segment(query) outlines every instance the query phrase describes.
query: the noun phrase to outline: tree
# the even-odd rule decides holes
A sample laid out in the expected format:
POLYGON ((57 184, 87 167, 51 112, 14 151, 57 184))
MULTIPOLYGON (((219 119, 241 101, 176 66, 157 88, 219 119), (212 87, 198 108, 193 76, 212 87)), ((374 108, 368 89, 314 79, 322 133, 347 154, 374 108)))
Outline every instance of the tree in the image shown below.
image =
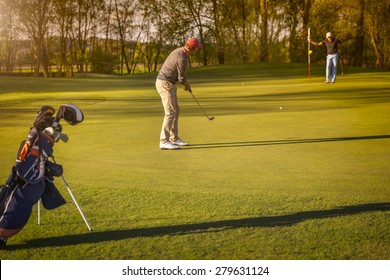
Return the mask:
POLYGON ((375 56, 375 66, 384 69, 390 69, 390 48, 389 43, 390 39, 390 3, 387 1, 374 0, 367 2, 368 6, 367 13, 367 26, 370 37, 372 50, 375 56))
MULTIPOLYGON (((205 37, 204 36, 205 28, 204 24, 205 18, 204 14, 208 12, 204 8, 208 6, 206 0, 196 0, 198 1, 190 0, 185 0, 186 8, 188 9, 192 23, 193 27, 197 29, 198 31, 198 36, 200 40, 200 41, 204 42, 205 37)), ((202 50, 203 54, 203 65, 207 65, 208 63, 207 51, 204 47, 202 50)))
POLYGON ((286 19, 288 23, 289 37, 289 54, 291 62, 304 62, 306 58, 307 32, 310 23, 311 5, 311 0, 284 0, 279 2, 286 11, 288 15, 286 19))
POLYGON ((362 66, 363 60, 364 51, 365 31, 365 4, 366 0, 357 0, 357 3, 356 10, 358 13, 358 15, 356 23, 356 34, 355 47, 352 58, 352 65, 355 66, 362 66))
POLYGON ((146 34, 144 44, 145 45, 144 49, 148 71, 155 72, 159 69, 158 68, 164 44, 163 39, 163 31, 164 33, 163 26, 164 17, 163 10, 163 6, 160 0, 141 0, 142 9, 144 14, 145 30, 146 34))
POLYGON ((77 65, 78 71, 84 75, 87 71, 88 55, 94 51, 92 49, 95 42, 97 30, 102 11, 104 11, 104 0, 76 0, 74 12, 74 19, 71 31, 71 50, 72 64, 77 65))
POLYGON ((58 46, 58 72, 60 76, 63 72, 69 76, 73 76, 73 72, 72 61, 68 58, 70 58, 70 46, 71 34, 74 21, 75 15, 74 11, 76 6, 76 0, 53 0, 54 18, 54 25, 57 29, 59 39, 58 46))
POLYGON ((17 39, 18 35, 17 31, 18 27, 17 20, 11 8, 2 0, 0 3, 0 9, 3 13, 0 13, 0 73, 3 68, 6 73, 12 73, 16 61, 17 45, 17 39))
POLYGON ((261 28, 260 49, 260 61, 263 62, 268 62, 269 58, 268 47, 268 6, 267 0, 260 0, 260 14, 261 28))
POLYGON ((49 0, 9 0, 9 6, 13 8, 20 22, 26 31, 32 42, 31 51, 34 58, 35 66, 35 75, 38 76, 40 69, 43 71, 44 77, 49 77, 49 72, 48 68, 49 64, 49 60, 47 42, 47 34, 51 17, 52 2, 49 0))
POLYGON ((217 51, 217 58, 218 64, 225 64, 226 58, 226 48, 227 44, 226 39, 224 35, 224 27, 226 24, 226 18, 223 14, 222 10, 220 9, 221 5, 220 5, 218 0, 211 0, 211 7, 210 11, 212 12, 210 16, 210 24, 209 29, 210 35, 213 39, 214 44, 217 51))
POLYGON ((129 26, 134 15, 133 6, 134 2, 130 0, 114 0, 115 17, 117 22, 117 29, 119 36, 120 47, 121 53, 121 74, 123 74, 123 65, 125 64, 127 71, 127 73, 131 73, 131 69, 128 60, 127 51, 126 53, 127 45, 126 38, 127 30, 129 26))
MULTIPOLYGON (((205 47, 191 59, 191 64, 219 64, 264 61, 297 62, 306 62, 307 28, 311 28, 313 40, 323 39, 326 32, 331 31, 342 41, 340 52, 345 65, 376 67, 389 69, 390 65, 390 2, 383 0, 293 0, 90 0, 0 0, 0 71, 11 72, 19 57, 23 57, 24 64, 33 65, 35 75, 42 73, 46 77, 51 75, 53 62, 57 65, 60 74, 73 75, 73 70, 83 74, 89 71, 111 73, 117 68, 121 74, 132 74, 139 68, 139 64, 143 62, 145 71, 157 71, 163 60, 173 48, 180 46, 191 36, 197 36, 205 47)), ((324 60, 325 48, 320 48, 311 55, 313 63, 324 60)))

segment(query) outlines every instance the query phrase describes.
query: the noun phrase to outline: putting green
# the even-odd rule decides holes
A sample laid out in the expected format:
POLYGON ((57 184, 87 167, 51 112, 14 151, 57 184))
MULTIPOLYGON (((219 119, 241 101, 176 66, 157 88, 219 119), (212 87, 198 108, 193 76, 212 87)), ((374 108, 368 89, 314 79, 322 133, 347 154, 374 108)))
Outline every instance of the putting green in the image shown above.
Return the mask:
POLYGON ((191 69, 188 74, 193 93, 209 116, 216 116, 212 122, 207 119, 189 93, 179 88, 180 120, 180 137, 192 145, 177 151, 161 151, 158 147, 163 114, 161 102, 154 88, 155 75, 74 79, 0 78, 0 156, 0 180, 6 180, 20 142, 26 135, 40 106, 51 105, 57 108, 64 103, 74 103, 83 110, 85 121, 77 126, 62 124, 70 139, 68 143, 57 143, 54 148, 57 162, 63 165, 66 178, 94 231, 89 232, 60 179, 56 179, 57 186, 68 201, 66 205, 52 211, 42 210, 42 225, 36 225, 37 213, 35 206, 31 219, 23 231, 8 240, 8 251, 0 252, 1 259, 389 259, 390 155, 390 73, 344 67, 344 76, 339 76, 336 84, 324 84, 324 66, 312 65, 312 78, 308 81, 305 64, 250 64, 191 69))

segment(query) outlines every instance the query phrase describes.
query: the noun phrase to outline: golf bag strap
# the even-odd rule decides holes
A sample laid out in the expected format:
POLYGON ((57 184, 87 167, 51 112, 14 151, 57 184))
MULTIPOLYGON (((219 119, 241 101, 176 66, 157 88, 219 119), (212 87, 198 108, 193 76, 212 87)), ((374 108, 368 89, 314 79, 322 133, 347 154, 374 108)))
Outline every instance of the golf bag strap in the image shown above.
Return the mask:
POLYGON ((17 153, 16 158, 17 162, 19 162, 23 160, 29 153, 31 150, 31 148, 34 144, 35 143, 38 132, 38 130, 34 127, 33 126, 30 130, 26 139, 22 141, 22 142, 17 153))
POLYGON ((17 161, 18 159, 20 161, 24 159, 30 150, 30 142, 26 141, 23 141, 17 156, 17 161))
MULTIPOLYGON (((38 129, 37 137, 38 137, 34 142, 31 149, 30 148, 29 154, 34 156, 36 158, 37 162, 32 164, 30 168, 27 164, 28 171, 25 167, 24 169, 23 161, 19 161, 16 165, 16 171, 18 176, 25 182, 29 184, 36 184, 40 182, 44 179, 45 171, 45 165, 44 152, 42 146, 42 142, 41 137, 43 137, 42 133, 38 129), (32 179, 31 175, 28 175, 33 168, 37 168, 38 173, 36 174, 39 176, 35 177, 32 181, 32 179), (38 145, 38 147, 35 146, 38 145)), ((26 155, 26 159, 28 160, 29 155, 26 155)))

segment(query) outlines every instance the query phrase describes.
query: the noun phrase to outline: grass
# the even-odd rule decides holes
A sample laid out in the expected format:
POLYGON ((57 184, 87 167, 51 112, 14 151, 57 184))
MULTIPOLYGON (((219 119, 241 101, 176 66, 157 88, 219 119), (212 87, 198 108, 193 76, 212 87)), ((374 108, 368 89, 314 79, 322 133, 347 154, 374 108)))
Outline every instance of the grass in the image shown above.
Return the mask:
POLYGON ((305 66, 297 64, 250 64, 191 69, 188 74, 195 95, 209 115, 215 116, 215 121, 208 121, 189 94, 179 89, 181 111, 180 128, 181 137, 193 145, 178 151, 159 151, 158 141, 163 115, 162 105, 154 87, 155 75, 74 79, 0 78, 0 180, 6 180, 20 142, 24 139, 39 107, 48 104, 57 108, 64 103, 74 103, 84 111, 86 121, 74 127, 64 124, 64 132, 70 136, 70 142, 54 145, 56 160, 64 166, 65 176, 94 231, 89 232, 60 179, 56 179, 57 186, 68 201, 66 205, 52 211, 42 210, 42 224, 38 226, 36 206, 28 224, 20 233, 9 239, 7 251, 0 251, 1 259, 285 259, 389 259, 390 155, 390 73, 345 67, 345 76, 339 76, 336 84, 324 85, 324 67, 313 65, 312 79, 308 80, 305 66))

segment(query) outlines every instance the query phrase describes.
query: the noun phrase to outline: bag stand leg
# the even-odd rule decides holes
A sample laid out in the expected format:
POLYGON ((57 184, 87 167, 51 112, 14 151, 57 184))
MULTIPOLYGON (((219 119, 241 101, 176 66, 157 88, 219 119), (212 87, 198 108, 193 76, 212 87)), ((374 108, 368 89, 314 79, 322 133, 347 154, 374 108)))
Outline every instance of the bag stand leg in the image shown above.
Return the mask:
POLYGON ((76 206, 84 221, 90 232, 92 229, 90 225, 82 211, 78 203, 69 186, 64 176, 63 175, 61 176, 67 189, 73 200, 76 206))
MULTIPOLYGON (((92 231, 92 229, 90 225, 82 211, 78 203, 69 186, 64 176, 63 175, 61 176, 66 187, 74 202, 85 223, 89 230, 90 231, 92 231)), ((40 219, 41 221, 40 209, 41 199, 40 199, 37 204, 38 208, 38 225, 40 225, 41 224, 40 219)))
POLYGON ((39 199, 37 204, 38 210, 38 225, 42 224, 41 223, 40 213, 41 213, 40 209, 41 199, 39 199))

